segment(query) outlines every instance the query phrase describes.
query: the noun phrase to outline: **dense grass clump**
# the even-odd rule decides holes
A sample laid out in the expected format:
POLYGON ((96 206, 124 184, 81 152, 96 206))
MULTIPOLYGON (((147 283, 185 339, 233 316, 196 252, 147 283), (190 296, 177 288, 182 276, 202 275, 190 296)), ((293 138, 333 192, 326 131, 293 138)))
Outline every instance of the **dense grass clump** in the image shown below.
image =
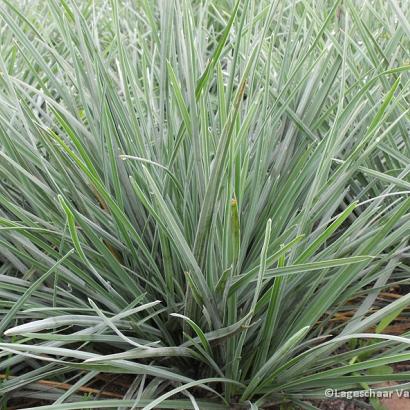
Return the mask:
POLYGON ((119 408, 220 409, 263 409, 279 403, 311 410, 327 389, 362 390, 389 380, 406 386, 410 375, 391 365, 410 360, 408 333, 389 334, 388 326, 398 318, 406 318, 410 297, 399 285, 409 282, 410 181, 409 96, 410 26, 407 11, 398 0, 349 1, 189 0, 81 0, 35 0, 18 2, 3 0, 0 6, 0 395, 4 408, 24 397, 23 406, 50 409, 119 408), (123 378, 122 388, 113 388, 117 375, 123 378), (394 300, 384 294, 396 291, 394 300), (103 376, 107 387, 97 383, 103 376))

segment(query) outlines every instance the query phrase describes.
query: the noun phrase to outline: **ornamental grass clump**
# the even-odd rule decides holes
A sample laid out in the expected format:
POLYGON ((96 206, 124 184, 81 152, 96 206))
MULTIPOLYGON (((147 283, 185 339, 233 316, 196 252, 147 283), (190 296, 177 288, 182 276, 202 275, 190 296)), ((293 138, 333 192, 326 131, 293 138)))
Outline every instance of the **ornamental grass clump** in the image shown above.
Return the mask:
POLYGON ((278 404, 313 409, 329 387, 340 391, 365 390, 388 381, 406 387, 410 375, 394 365, 410 360, 409 340, 405 325, 394 335, 388 330, 391 323, 408 317, 409 296, 402 285, 409 282, 408 243, 410 226, 409 53, 410 27, 406 9, 398 0, 350 1, 187 0, 87 1, 60 0, 2 1, 0 7, 0 396, 3 406, 49 409, 117 408, 122 409, 266 409, 278 404))

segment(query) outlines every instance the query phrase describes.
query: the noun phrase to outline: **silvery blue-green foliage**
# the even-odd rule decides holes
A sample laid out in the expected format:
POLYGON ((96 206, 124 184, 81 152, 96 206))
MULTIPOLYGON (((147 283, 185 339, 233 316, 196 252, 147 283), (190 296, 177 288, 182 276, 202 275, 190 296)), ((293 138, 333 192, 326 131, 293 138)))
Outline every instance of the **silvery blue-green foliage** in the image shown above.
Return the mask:
POLYGON ((313 408, 310 400, 323 398, 326 387, 342 390, 363 389, 388 380, 406 384, 410 374, 376 371, 379 367, 410 360, 408 334, 389 336, 383 330, 410 304, 410 294, 389 302, 378 297, 381 291, 409 281, 408 242, 410 225, 409 52, 410 27, 407 1, 241 0, 95 0, 42 0, 14 2, 0 1, 0 373, 4 376, 0 385, 3 406, 18 398, 32 398, 42 409, 125 408, 219 409, 262 408, 285 401, 299 408, 313 408), (92 395, 85 400, 80 389, 101 374, 128 374, 130 384, 122 400, 92 395), (40 380, 66 382, 70 387, 44 385, 40 380))

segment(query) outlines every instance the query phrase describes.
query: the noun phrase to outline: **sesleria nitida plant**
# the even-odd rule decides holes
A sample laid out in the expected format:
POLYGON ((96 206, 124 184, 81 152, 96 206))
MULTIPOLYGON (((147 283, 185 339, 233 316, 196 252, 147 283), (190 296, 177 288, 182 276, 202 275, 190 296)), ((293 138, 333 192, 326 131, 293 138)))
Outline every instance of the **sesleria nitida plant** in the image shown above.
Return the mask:
POLYGON ((376 371, 410 359, 408 334, 390 335, 383 331, 398 316, 406 318, 410 297, 404 293, 393 300, 379 297, 384 291, 409 281, 408 246, 410 219, 409 59, 410 31, 408 10, 397 0, 352 1, 184 0, 52 0, 0 1, 0 395, 3 406, 24 398, 23 406, 47 409, 117 408, 122 409, 261 409, 280 404, 311 410, 327 389, 362 390, 390 380, 407 387, 410 373, 376 371), (83 388, 102 376, 126 375, 128 382, 121 399, 93 393, 84 399, 83 388))

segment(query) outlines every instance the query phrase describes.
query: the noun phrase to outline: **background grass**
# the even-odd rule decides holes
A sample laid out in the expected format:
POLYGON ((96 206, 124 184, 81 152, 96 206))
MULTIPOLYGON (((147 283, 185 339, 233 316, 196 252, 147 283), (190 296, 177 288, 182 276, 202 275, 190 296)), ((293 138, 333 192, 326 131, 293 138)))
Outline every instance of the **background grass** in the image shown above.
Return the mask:
POLYGON ((277 402, 300 408, 315 408, 310 400, 322 398, 326 387, 361 390, 390 379, 407 388, 410 375, 385 366, 410 360, 408 333, 393 336, 382 333, 397 316, 406 317, 410 296, 402 291, 391 304, 379 297, 381 292, 409 282, 408 245, 410 222, 409 58, 410 32, 407 1, 355 1, 175 0, 96 1, 40 0, 15 3, 2 0, 0 10, 0 261, 1 398, 5 407, 13 399, 24 398, 26 407, 61 409, 104 408, 159 408, 188 409, 266 408, 277 402), (116 399, 92 393, 83 398, 84 387, 106 374, 128 375, 129 385, 116 399))

